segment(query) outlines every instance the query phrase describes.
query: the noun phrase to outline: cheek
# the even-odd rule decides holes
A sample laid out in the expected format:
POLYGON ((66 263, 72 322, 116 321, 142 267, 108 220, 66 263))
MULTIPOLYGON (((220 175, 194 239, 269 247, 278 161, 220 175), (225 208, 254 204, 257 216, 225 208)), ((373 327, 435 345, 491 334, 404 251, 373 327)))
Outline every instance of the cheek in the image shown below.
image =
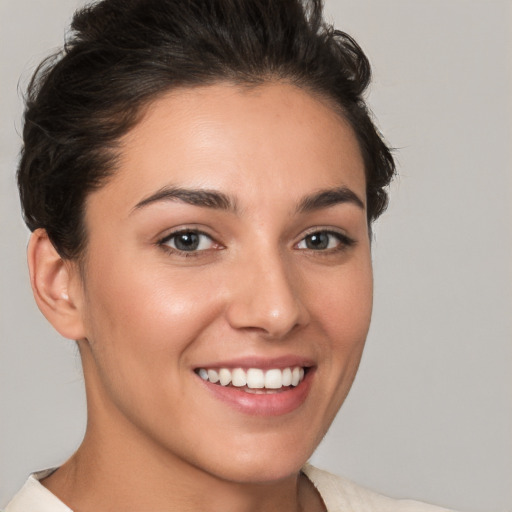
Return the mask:
POLYGON ((325 381, 325 399, 330 401, 328 409, 332 418, 336 414, 350 388, 357 371, 364 347, 370 323, 372 310, 373 284, 371 262, 369 257, 350 268, 340 269, 338 273, 323 282, 322 293, 317 293, 317 299, 313 301, 315 310, 314 316, 323 332, 323 346, 321 351, 322 357, 319 368, 325 381))
POLYGON ((372 310, 373 290, 373 282, 370 258, 356 263, 350 268, 340 268, 338 272, 329 275, 323 281, 321 290, 311 302, 315 312, 315 317, 318 318, 330 341, 332 350, 347 350, 351 348, 364 345, 370 322, 372 310))
POLYGON ((191 278, 157 265, 147 265, 117 258, 115 267, 111 264, 101 273, 101 265, 95 266, 98 271, 88 282, 88 339, 98 363, 114 375, 126 372, 132 381, 138 373, 143 377, 143 371, 155 372, 160 367, 170 369, 179 369, 182 355, 200 333, 218 314, 219 302, 215 294, 204 292, 204 281, 199 276, 191 278))
POLYGON ((204 279, 186 278, 182 275, 151 265, 135 264, 118 259, 115 268, 111 265, 103 276, 101 272, 88 281, 88 340, 92 357, 88 382, 103 398, 103 403, 110 403, 134 424, 144 429, 149 425, 157 426, 172 417, 177 425, 189 405, 185 399, 189 368, 187 362, 191 352, 190 348, 201 334, 215 320, 219 310, 218 299, 213 293, 204 293, 204 279))

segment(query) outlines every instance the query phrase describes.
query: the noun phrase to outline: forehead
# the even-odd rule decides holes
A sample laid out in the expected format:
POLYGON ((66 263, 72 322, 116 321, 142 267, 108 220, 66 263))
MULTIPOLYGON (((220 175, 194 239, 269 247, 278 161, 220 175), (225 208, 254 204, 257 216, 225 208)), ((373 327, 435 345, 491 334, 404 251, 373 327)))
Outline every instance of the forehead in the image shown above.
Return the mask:
POLYGON ((122 139, 118 169, 112 180, 95 194, 111 194, 111 200, 136 204, 141 197, 169 185, 223 190, 246 198, 248 202, 261 202, 262 191, 275 200, 297 199, 309 190, 348 185, 365 200, 365 185, 364 166, 358 143, 351 127, 331 102, 290 84, 280 83, 269 83, 253 87, 225 84, 178 89, 172 91, 150 104, 138 124, 122 139))

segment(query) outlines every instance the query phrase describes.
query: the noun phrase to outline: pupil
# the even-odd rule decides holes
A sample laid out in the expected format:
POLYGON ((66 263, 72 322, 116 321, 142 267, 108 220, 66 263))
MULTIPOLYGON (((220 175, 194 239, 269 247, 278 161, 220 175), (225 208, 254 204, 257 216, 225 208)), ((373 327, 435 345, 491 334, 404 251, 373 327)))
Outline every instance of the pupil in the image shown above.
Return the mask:
POLYGON ((197 249, 199 242, 199 238, 198 234, 192 232, 183 233, 178 235, 175 240, 175 245, 178 250, 187 251, 191 251, 197 249))
POLYGON ((310 249, 327 249, 329 242, 329 238, 328 234, 324 233, 314 233, 316 234, 309 235, 306 239, 306 246, 310 249))

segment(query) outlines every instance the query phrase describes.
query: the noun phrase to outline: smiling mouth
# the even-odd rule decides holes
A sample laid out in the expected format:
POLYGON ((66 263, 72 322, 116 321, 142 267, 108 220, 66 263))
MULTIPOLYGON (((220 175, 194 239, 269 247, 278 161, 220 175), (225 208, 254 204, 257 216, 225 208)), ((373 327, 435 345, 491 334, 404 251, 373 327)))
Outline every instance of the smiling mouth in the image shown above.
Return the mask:
POLYGON ((303 381, 308 369, 307 367, 294 366, 281 369, 276 368, 265 370, 258 368, 250 368, 246 369, 240 368, 231 369, 225 368, 199 368, 194 371, 201 379, 220 386, 237 388, 248 393, 261 394, 274 393, 288 390, 297 386, 303 381))

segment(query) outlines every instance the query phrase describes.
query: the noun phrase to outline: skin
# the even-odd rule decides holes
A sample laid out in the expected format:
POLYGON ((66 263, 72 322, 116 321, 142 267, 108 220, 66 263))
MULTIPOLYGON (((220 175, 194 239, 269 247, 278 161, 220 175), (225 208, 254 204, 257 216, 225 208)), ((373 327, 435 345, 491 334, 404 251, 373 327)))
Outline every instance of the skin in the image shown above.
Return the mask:
POLYGON ((372 299, 372 272, 366 211, 364 166, 354 133, 330 103, 290 84, 270 83, 253 88, 224 84, 173 91, 152 103, 139 123, 122 141, 119 169, 108 183, 88 196, 86 207, 88 241, 83 272, 74 262, 60 260, 42 229, 35 232, 28 249, 33 289, 41 310, 63 336, 78 340, 84 369, 88 406, 88 422, 86 436, 76 455, 42 483, 75 511, 154 510, 295 511, 324 509, 320 498, 300 470, 326 432, 350 388, 359 363, 370 322, 372 299), (241 357, 271 358, 284 356, 307 359, 312 364, 309 393, 300 405, 284 415, 247 414, 211 394, 193 370, 208 363, 241 357), (147 200, 166 187, 216 191, 230 198, 232 209, 194 205, 177 198, 147 200), (202 249, 188 254, 171 249, 175 238, 161 244, 162 239, 183 228, 203 231, 202 249), (362 201, 344 200, 300 210, 305 197, 343 187, 362 201), (336 232, 328 236, 328 249, 310 249, 304 241, 311 232, 336 232))

